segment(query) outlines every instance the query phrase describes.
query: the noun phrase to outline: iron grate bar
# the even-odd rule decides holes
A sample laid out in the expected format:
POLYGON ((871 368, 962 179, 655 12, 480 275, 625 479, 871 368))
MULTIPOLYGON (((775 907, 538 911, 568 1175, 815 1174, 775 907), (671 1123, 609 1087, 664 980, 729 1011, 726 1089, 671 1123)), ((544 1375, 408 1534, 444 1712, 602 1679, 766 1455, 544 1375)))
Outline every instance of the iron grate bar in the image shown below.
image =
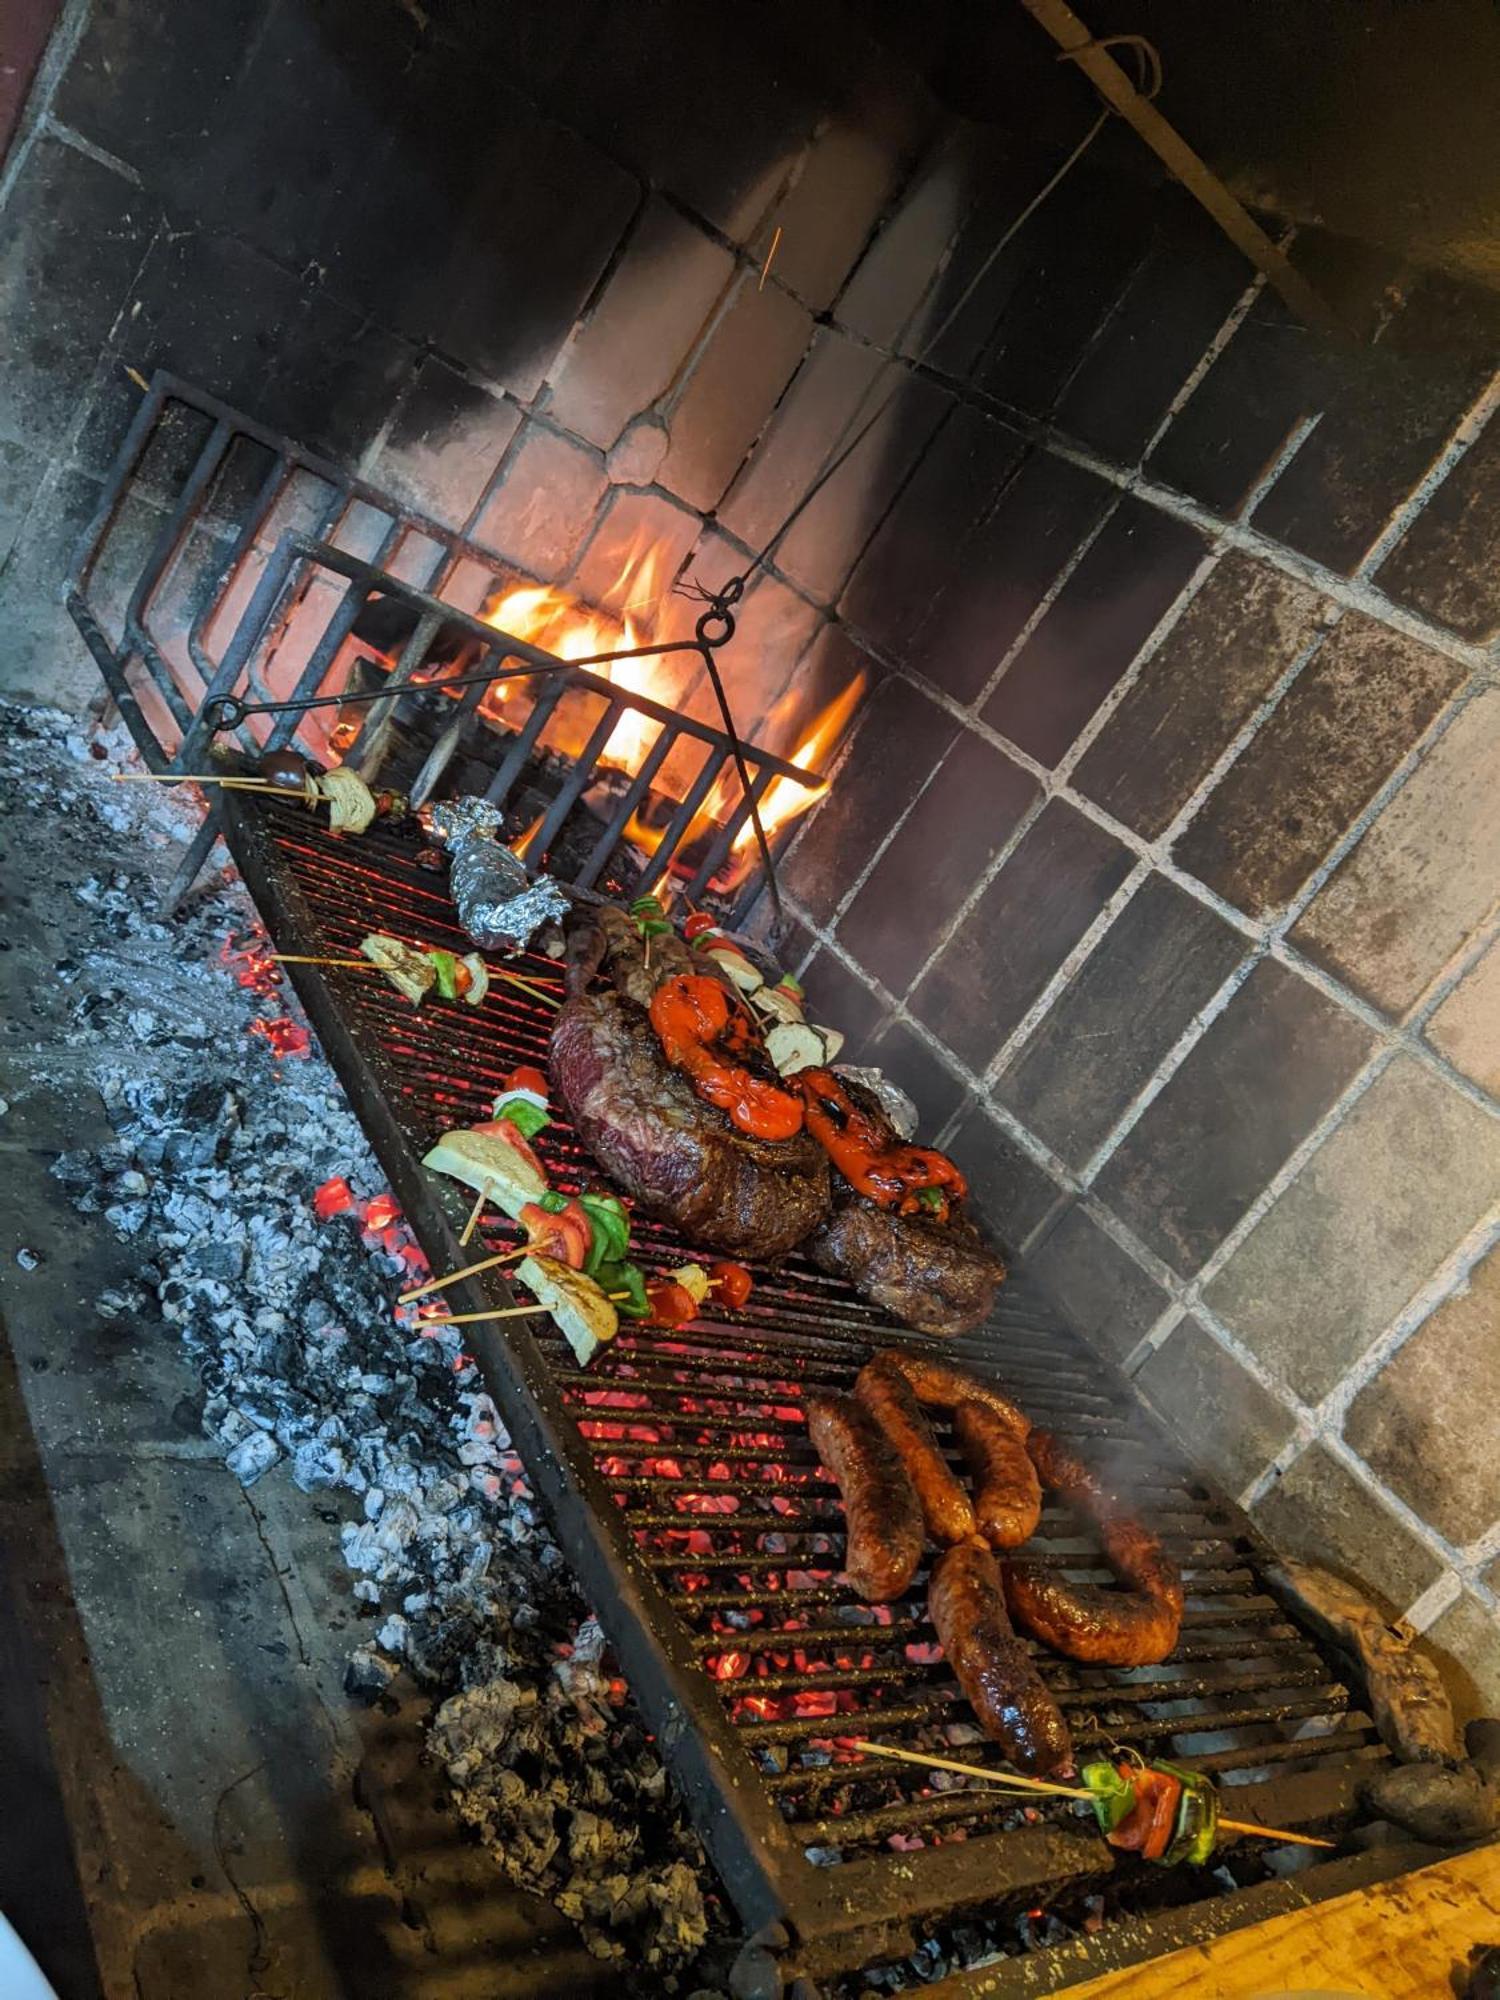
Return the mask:
MULTIPOLYGON (((758 1275, 749 1311, 683 1334, 634 1326, 582 1371, 547 1322, 520 1321, 472 1348, 496 1374, 495 1396, 518 1441, 543 1407, 555 1444, 532 1468, 542 1497, 572 1524, 566 1536, 624 1659, 639 1660, 645 1602, 658 1648, 646 1677, 626 1666, 740 1908, 764 1912, 768 1893, 803 1937, 909 1918, 909 1864, 920 1859, 924 1896, 940 1909, 950 1853, 953 1902, 982 1860, 993 1897, 1030 1867, 1030 1836, 1008 1828, 915 1857, 887 1851, 889 1791, 861 1802, 867 1834, 843 1840, 840 1867, 811 1868, 784 1811, 826 1784, 765 1763, 808 1756, 849 1730, 918 1750, 966 1712, 934 1645, 922 1579, 880 1626, 840 1580, 840 1514, 801 1425, 801 1394, 813 1382, 847 1383, 872 1352, 890 1342, 950 1352, 1051 1418, 1065 1436, 1107 1443, 1147 1516, 1184 1563, 1189 1603, 1181 1647, 1157 1678, 1078 1666, 1035 1651, 1046 1680, 1075 1718, 1078 1744, 1117 1742, 1231 1759, 1216 1768, 1238 1771, 1368 1754, 1342 1686, 1316 1646, 1260 1591, 1254 1531, 1159 1444, 1122 1380, 1094 1363, 1021 1282, 1006 1289, 989 1335, 943 1346, 894 1327, 837 1281, 796 1262, 758 1275), (1225 1748, 1223 1731, 1282 1732, 1316 1718, 1333 1729, 1327 1741, 1225 1748), (753 1664, 719 1681, 713 1669, 738 1650, 753 1664), (833 1714, 797 1712, 797 1703, 829 1704, 833 1714)), ((479 1117, 510 1067, 545 1056, 550 1008, 497 992, 481 1010, 408 1006, 376 977, 303 969, 299 982, 431 1260, 450 1269, 461 1202, 416 1164, 442 1126, 479 1117)), ((441 881, 418 870, 400 834, 380 823, 357 842, 339 841, 293 807, 235 795, 227 815, 234 847, 281 948, 339 950, 373 927, 435 943, 460 941, 441 881)), ((1101 1556, 1077 1523, 1050 1507, 1029 1557, 1080 1573, 1098 1569, 1101 1556)), ((574 1191, 591 1171, 560 1119, 537 1142, 557 1186, 574 1191)), ((641 1257, 654 1266, 692 1255, 662 1227, 640 1225, 641 1257)), ((454 1290, 465 1309, 509 1303, 503 1279, 492 1273, 454 1290)), ((557 966, 531 956, 525 972, 557 987, 557 966)))

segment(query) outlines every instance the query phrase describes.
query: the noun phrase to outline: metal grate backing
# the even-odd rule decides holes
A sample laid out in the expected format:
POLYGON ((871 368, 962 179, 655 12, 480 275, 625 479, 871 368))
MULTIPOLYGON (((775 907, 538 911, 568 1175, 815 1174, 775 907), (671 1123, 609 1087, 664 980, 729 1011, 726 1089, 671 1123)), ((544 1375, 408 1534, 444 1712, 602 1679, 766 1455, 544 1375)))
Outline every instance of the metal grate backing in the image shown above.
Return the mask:
MULTIPOLYGON (((544 1317, 469 1328, 470 1344, 747 1928, 782 1921, 814 1965, 902 1949, 922 1923, 961 1908, 1022 1906, 1070 1882, 1108 1874, 1111 1904, 1126 1911, 1160 1903, 1163 1874, 1108 1852, 1065 1801, 1022 1811, 1011 1799, 847 1750, 839 1738, 856 1735, 999 1767, 943 1661, 925 1610, 925 1570, 901 1604, 868 1608, 839 1579, 842 1509, 805 1433, 801 1398, 810 1385, 844 1387, 878 1346, 932 1347, 1003 1386, 1037 1419, 1112 1464, 1184 1569, 1189 1598, 1179 1646, 1164 1666, 1130 1671, 1089 1669, 1037 1649, 1038 1664, 1069 1718, 1080 1751, 1118 1742, 1198 1766, 1234 1790, 1234 1815, 1287 1826, 1333 1825, 1380 1745, 1318 1648, 1257 1586, 1263 1550, 1245 1518, 1180 1464, 1123 1382, 1087 1352, 1022 1281, 1005 1286, 990 1325, 963 1340, 931 1342, 894 1324, 840 1282, 793 1258, 758 1277, 746 1310, 675 1333, 628 1325, 585 1372, 544 1317)), ((418 1164, 440 1129, 484 1117, 501 1079, 518 1061, 545 1062, 551 1010, 510 988, 477 1009, 408 1005, 378 976, 297 967, 297 987, 435 1269, 473 1260, 455 1241, 468 1200, 418 1164)), ((374 927, 427 944, 464 948, 442 877, 415 866, 412 846, 380 827, 356 841, 334 839, 297 807, 232 799, 225 831, 275 940, 284 949, 346 955, 374 927)), ((1050 1504, 1028 1556, 1087 1574, 1099 1559, 1080 1523, 1050 1504)), ((569 1191, 598 1176, 566 1127, 555 1121, 538 1144, 555 1185, 569 1191)), ((691 1247, 639 1219, 640 1260, 650 1268, 685 1260, 691 1247)), ((512 1302, 493 1272, 450 1293, 459 1310, 512 1302)), ((1215 1893, 1206 1871, 1178 1884, 1178 1898, 1215 1893)), ((557 967, 532 957, 526 974, 561 989, 557 967)))

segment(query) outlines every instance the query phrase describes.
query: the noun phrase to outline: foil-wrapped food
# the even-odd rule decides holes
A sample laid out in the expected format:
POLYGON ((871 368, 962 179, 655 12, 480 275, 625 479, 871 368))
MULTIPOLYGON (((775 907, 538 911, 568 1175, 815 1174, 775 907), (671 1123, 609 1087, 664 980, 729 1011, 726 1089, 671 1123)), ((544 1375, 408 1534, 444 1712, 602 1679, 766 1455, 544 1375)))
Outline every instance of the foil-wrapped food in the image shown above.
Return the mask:
POLYGON ((462 929, 482 948, 510 952, 521 950, 544 924, 562 916, 570 906, 566 892, 547 875, 529 879, 524 864, 499 840, 504 815, 483 798, 466 796, 434 803, 422 811, 423 824, 432 837, 448 850, 450 861, 450 889, 462 929))

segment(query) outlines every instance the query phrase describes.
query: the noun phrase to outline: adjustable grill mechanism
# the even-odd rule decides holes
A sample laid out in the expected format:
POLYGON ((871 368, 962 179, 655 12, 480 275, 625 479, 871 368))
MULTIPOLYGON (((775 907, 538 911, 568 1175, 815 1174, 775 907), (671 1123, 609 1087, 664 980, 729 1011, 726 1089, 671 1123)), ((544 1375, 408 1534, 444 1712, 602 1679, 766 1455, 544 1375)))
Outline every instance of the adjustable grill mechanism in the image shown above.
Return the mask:
MULTIPOLYGON (((806 1436, 802 1401, 809 1387, 844 1387, 879 1346, 935 1347, 1004 1387, 1038 1420, 1110 1463, 1184 1570, 1189 1602, 1178 1647, 1166 1665, 1133 1671, 1082 1668, 1038 1649, 1038 1661, 1084 1752, 1119 1743, 1201 1768, 1231 1790, 1234 1817, 1296 1828, 1335 1831, 1381 1747, 1316 1645, 1258 1588, 1262 1548, 1245 1518, 1185 1470, 1118 1379, 1087 1353, 1021 1283, 1006 1286, 990 1326, 962 1341, 931 1343, 895 1325, 842 1284, 796 1258, 759 1273, 744 1312, 674 1332, 631 1324, 583 1371, 545 1317, 469 1326, 468 1340, 747 1929, 792 1947, 786 1963, 812 1975, 906 1950, 924 1928, 961 1910, 1020 1911, 1041 1901, 1059 1909, 1102 1887, 1120 1913, 1189 1903, 1194 1936, 1234 1920, 1243 1897, 1220 1897, 1208 1871, 1169 1873, 1112 1854, 1066 1801, 1021 1808, 1013 1798, 851 1750, 852 1736, 998 1767, 939 1653, 925 1607, 925 1571, 901 1604, 868 1608, 841 1583, 842 1507, 806 1436)), ((468 1200, 418 1164, 440 1129, 481 1119, 511 1067, 545 1060, 551 1008, 509 988, 479 1008, 411 1008, 377 976, 298 966, 296 985, 435 1270, 474 1260, 456 1241, 468 1200)), ((337 841, 298 807, 237 796, 225 803, 225 833, 279 949, 347 956, 370 929, 463 950, 442 878, 426 873, 392 830, 337 841)), ((1097 1543, 1052 1504, 1027 1556, 1080 1571, 1098 1566, 1097 1543)), ((560 1121, 542 1141, 553 1184, 569 1192, 596 1174, 560 1121)), ((642 1260, 653 1268, 684 1260, 692 1248, 642 1218, 636 1225, 642 1260)), ((511 1303, 503 1278, 488 1272, 449 1291, 457 1311, 511 1303)), ((987 1972, 985 1992, 1052 1990, 1038 1953, 1014 1990, 987 1972)), ((1391 1869, 1369 1858, 1320 1866, 1310 1878, 1347 1888, 1350 1868, 1391 1869)), ((759 1946, 743 1981, 776 1990, 775 1960, 759 1946)), ((1158 1929, 1121 1926, 1128 1956, 1163 1947, 1158 1929)), ((557 967, 537 956, 522 969, 561 992, 557 967)))

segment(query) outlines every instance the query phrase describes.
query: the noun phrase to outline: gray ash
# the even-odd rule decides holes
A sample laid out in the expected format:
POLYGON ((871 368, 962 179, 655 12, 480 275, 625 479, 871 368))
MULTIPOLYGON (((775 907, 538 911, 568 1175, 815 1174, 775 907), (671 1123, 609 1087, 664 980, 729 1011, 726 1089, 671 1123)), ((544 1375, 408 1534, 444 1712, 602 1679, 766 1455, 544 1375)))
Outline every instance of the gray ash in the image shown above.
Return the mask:
POLYGON ((349 1660, 349 1692, 376 1698, 405 1667, 438 1701, 429 1746, 449 1772, 456 1806, 515 1884, 547 1895, 578 1923, 592 1951, 639 1967, 646 1990, 662 1991, 708 1937, 703 1852, 672 1801, 658 1754, 546 1527, 515 1451, 455 1328, 432 1329, 391 1301, 421 1262, 354 1116, 263 948, 253 909, 229 873, 170 923, 154 916, 164 879, 197 817, 175 792, 107 781, 129 748, 119 731, 104 739, 104 761, 64 716, 18 709, 0 717, 0 816, 48 815, 93 861, 72 888, 86 943, 56 966, 63 1043, 76 1049, 110 1113, 112 1144, 59 1157, 54 1170, 79 1211, 97 1213, 141 1254, 133 1281, 98 1298, 100 1314, 173 1330, 202 1382, 202 1425, 242 1483, 287 1476, 309 1495, 347 1495, 341 1548, 371 1636, 349 1660))

